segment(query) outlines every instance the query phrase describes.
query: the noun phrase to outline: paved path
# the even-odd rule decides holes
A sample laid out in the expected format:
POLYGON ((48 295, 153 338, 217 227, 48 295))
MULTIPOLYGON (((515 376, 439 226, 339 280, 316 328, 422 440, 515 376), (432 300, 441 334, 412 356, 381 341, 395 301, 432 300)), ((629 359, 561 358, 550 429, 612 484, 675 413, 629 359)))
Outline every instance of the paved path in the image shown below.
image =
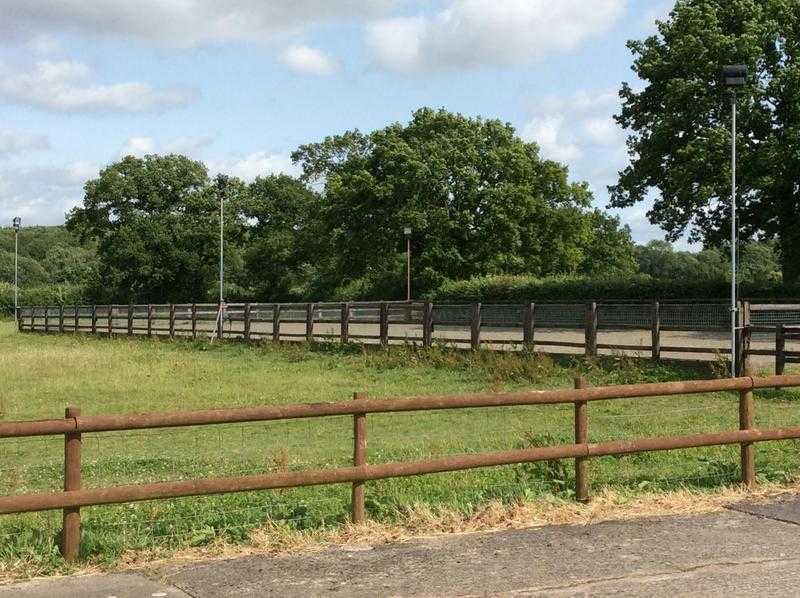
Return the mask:
POLYGON ((122 574, 36 581, 0 589, 0 598, 55 598, 61 596, 99 598, 262 596, 448 596, 452 595, 559 596, 797 596, 800 589, 800 496, 788 495, 768 503, 740 503, 723 512, 696 516, 653 518, 579 526, 559 526, 419 539, 385 546, 337 548, 310 555, 271 557, 249 556, 236 559, 179 565, 139 574, 122 574))

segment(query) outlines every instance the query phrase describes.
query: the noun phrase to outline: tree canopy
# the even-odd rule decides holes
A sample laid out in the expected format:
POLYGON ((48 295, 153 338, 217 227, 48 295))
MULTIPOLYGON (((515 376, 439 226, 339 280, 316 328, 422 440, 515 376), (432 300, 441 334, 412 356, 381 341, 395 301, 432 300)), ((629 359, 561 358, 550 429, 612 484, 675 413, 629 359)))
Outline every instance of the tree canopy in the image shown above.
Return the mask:
POLYGON ((323 183, 320 211, 321 227, 329 244, 326 277, 346 286, 362 279, 384 280, 389 272, 396 290, 402 278, 403 228, 412 228, 414 287, 429 290, 445 280, 499 273, 545 275, 556 273, 590 273, 600 276, 634 269, 630 232, 612 217, 590 207, 591 195, 585 183, 569 182, 566 166, 541 158, 536 144, 523 142, 509 124, 425 108, 415 112, 409 124, 394 124, 368 134, 352 131, 300 147, 292 156, 302 167, 305 181, 323 183))
POLYGON ((691 240, 722 246, 730 228, 730 97, 720 81, 721 64, 747 63, 751 74, 747 87, 738 94, 738 130, 739 226, 744 239, 777 239, 784 283, 800 281, 800 33, 800 5, 797 0, 678 0, 667 20, 658 22, 658 34, 627 43, 634 57, 633 70, 644 83, 643 89, 624 83, 620 92, 623 105, 617 121, 631 132, 628 143, 631 164, 621 172, 618 183, 610 188, 613 207, 628 207, 646 199, 656 190, 654 203, 648 214, 651 222, 661 225, 673 240, 688 231, 691 240))
POLYGON ((212 182, 204 165, 180 155, 128 157, 110 165, 86 185, 84 204, 69 213, 66 227, 83 239, 95 239, 99 258, 97 295, 118 301, 184 301, 214 298, 218 250, 218 191, 222 184, 225 200, 226 296, 286 300, 305 298, 398 298, 404 295, 404 227, 413 228, 413 284, 418 296, 447 280, 499 273, 543 275, 569 273, 606 276, 635 270, 630 232, 616 219, 592 207, 587 183, 570 182, 566 166, 540 158, 537 145, 520 140, 511 126, 496 120, 471 118, 441 110, 421 109, 405 124, 397 123, 368 134, 352 131, 299 147, 292 157, 304 172, 301 180, 283 174, 259 177, 249 184, 226 176, 212 182))
MULTIPOLYGON (((145 302, 198 300, 206 297, 215 277, 219 245, 218 204, 205 165, 179 155, 153 156, 140 159, 129 156, 105 168, 98 177, 86 183, 83 207, 74 208, 67 216, 66 227, 82 237, 96 239, 99 259, 98 295, 118 300, 145 302)), ((238 202, 237 185, 232 185, 229 191, 227 237, 234 240, 240 234, 241 224, 237 211, 238 202)))

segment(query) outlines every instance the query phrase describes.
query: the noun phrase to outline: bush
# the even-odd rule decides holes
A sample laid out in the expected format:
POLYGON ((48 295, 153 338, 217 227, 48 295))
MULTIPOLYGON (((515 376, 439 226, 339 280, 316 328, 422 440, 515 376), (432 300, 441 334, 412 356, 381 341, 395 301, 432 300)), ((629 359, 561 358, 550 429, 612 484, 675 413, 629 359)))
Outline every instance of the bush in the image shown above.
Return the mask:
MULTIPOLYGON (((447 282, 428 295, 430 299, 441 301, 455 301, 512 302, 558 300, 593 300, 714 299, 728 298, 730 291, 730 283, 724 279, 694 279, 678 280, 656 279, 646 275, 639 274, 620 278, 593 278, 577 276, 557 276, 542 278, 527 276, 490 276, 447 282)), ((740 285, 740 296, 744 298, 762 299, 800 297, 800 286, 785 286, 778 282, 763 282, 759 284, 745 282, 740 285)))
MULTIPOLYGON (((21 287, 19 293, 19 306, 34 305, 64 305, 84 303, 86 299, 85 289, 79 285, 57 284, 47 284, 28 287, 21 287)), ((0 282, 0 314, 13 314, 14 298, 14 285, 10 283, 0 282)))

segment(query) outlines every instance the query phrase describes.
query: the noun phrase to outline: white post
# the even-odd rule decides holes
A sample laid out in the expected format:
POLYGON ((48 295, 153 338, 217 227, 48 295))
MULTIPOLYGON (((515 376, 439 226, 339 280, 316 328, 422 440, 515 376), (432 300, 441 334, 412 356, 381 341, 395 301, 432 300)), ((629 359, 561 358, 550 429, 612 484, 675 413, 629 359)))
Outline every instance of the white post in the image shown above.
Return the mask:
POLYGON ((219 211, 220 235, 219 266, 219 297, 220 309, 223 304, 224 298, 224 219, 224 212, 223 208, 224 204, 224 192, 222 186, 222 179, 220 179, 218 188, 219 192, 219 200, 220 204, 219 211))
POLYGON ((14 315, 15 329, 19 331, 18 310, 19 312, 18 297, 19 284, 18 277, 18 237, 21 224, 21 217, 14 217, 12 220, 12 225, 14 232, 14 315))
POLYGON ((15 234, 15 244, 14 267, 14 313, 15 327, 18 327, 18 287, 19 289, 18 280, 18 236, 19 232, 17 227, 15 227, 14 236, 15 234))
POLYGON ((224 187, 227 180, 224 175, 217 175, 217 192, 219 196, 219 240, 220 244, 219 249, 219 296, 218 311, 215 324, 215 329, 210 336, 211 342, 217 337, 221 338, 223 333, 225 304, 224 303, 224 187))
POLYGON ((732 162, 731 171, 731 285, 731 378, 736 376, 737 351, 736 344, 737 312, 737 234, 736 211, 736 124, 737 108, 735 91, 732 91, 732 149, 731 158, 732 162))
POLYGON ((406 240, 406 291, 407 301, 411 302, 411 238, 412 230, 409 226, 404 228, 404 233, 406 240))
POLYGON ((411 302, 411 240, 409 236, 407 239, 407 301, 411 302))

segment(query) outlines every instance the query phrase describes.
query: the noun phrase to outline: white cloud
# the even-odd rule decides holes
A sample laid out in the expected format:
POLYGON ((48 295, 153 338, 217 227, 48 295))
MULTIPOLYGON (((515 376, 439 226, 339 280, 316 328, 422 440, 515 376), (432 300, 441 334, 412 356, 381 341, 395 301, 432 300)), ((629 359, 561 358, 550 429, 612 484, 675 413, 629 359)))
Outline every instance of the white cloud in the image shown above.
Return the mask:
POLYGON ((534 141, 539 145, 543 155, 550 159, 565 162, 569 162, 579 159, 583 153, 578 145, 564 141, 561 137, 564 117, 548 115, 549 116, 536 117, 527 122, 521 133, 522 138, 529 141, 534 141))
POLYGON ((377 20, 367 27, 367 42, 376 63, 383 68, 404 73, 526 64, 553 54, 573 50, 591 36, 607 30, 622 16, 628 0, 593 0, 590 7, 585 0, 453 0, 446 8, 431 15, 377 20))
POLYGON ((27 133, 20 131, 6 129, 0 131, 0 157, 12 155, 30 151, 49 149, 49 142, 47 137, 43 135, 27 133))
POLYGON ((584 133, 586 138, 599 145, 611 145, 620 141, 621 132, 620 128, 611 116, 588 117, 582 124, 584 133))
POLYGON ((328 76, 336 74, 342 70, 342 66, 341 62, 331 57, 322 51, 305 45, 291 45, 285 49, 281 57, 282 62, 291 70, 298 73, 322 76, 328 76))
POLYGON ((148 154, 181 154, 193 157, 214 141, 215 137, 210 135, 181 136, 162 142, 157 142, 153 137, 145 136, 135 136, 128 139, 120 151, 120 157, 129 156, 142 157, 148 154))
POLYGON ((48 34, 38 34, 31 38, 26 44, 29 49, 38 54, 51 54, 61 49, 61 43, 55 36, 48 34))
POLYGON ((65 169, 65 181, 68 187, 70 184, 83 186, 88 179, 96 178, 99 174, 100 166, 90 162, 82 161, 78 161, 67 165, 65 169))
POLYGON ((293 164, 289 153, 269 153, 265 151, 257 151, 239 159, 233 159, 218 161, 210 161, 208 165, 210 173, 223 173, 238 177, 246 181, 251 181, 260 176, 266 176, 272 174, 286 174, 299 177, 300 168, 293 164))
POLYGON ((88 162, 78 161, 55 167, 30 167, 7 170, 0 174, 0 221, 6 221, 15 216, 21 216, 25 225, 44 224, 62 224, 67 211, 83 201, 83 186, 87 179, 97 177, 100 167, 88 162))
POLYGON ((618 110, 619 102, 616 92, 609 90, 591 92, 583 90, 566 97, 552 95, 527 101, 526 106, 532 117, 522 126, 521 135, 524 139, 538 143, 544 157, 567 163, 578 177, 606 185, 625 162, 625 134, 613 119, 613 114, 618 110))
POLYGON ((374 61, 380 66, 392 71, 408 73, 422 67, 421 60, 421 48, 430 23, 424 17, 407 17, 381 20, 370 24, 367 29, 367 43, 373 55, 374 61))
POLYGON ((76 61, 62 60, 58 61, 39 61, 30 69, 12 69, 0 62, 0 99, 54 112, 91 112, 112 111, 133 112, 158 111, 185 106, 197 97, 197 92, 187 88, 176 86, 156 90, 149 84, 135 81, 112 84, 99 84, 91 81, 91 71, 87 65, 76 61))
POLYGON ((155 143, 152 137, 136 136, 128 139, 123 146, 120 152, 120 156, 129 156, 141 157, 145 155, 154 153, 155 149, 155 143))
POLYGON ((3 0, 3 18, 0 22, 0 35, 17 37, 56 32, 87 34, 115 38, 126 37, 165 47, 189 48, 208 44, 241 41, 263 43, 277 37, 296 34, 309 27, 355 19, 362 19, 382 15, 399 0, 216 0, 138 0, 134 3, 113 0, 3 0))

